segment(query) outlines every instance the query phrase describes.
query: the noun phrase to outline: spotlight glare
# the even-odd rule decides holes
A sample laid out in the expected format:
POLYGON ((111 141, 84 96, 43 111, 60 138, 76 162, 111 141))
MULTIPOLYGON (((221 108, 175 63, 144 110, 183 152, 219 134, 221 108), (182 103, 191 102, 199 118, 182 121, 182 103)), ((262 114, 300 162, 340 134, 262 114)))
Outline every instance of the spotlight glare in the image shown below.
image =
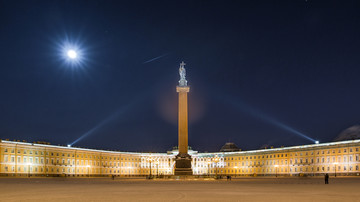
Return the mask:
POLYGON ((72 50, 68 50, 67 53, 68 57, 72 59, 78 58, 77 57, 77 52, 75 50, 71 49, 72 50))
POLYGON ((315 140, 315 144, 319 144, 319 143, 318 139, 316 142, 315 140))

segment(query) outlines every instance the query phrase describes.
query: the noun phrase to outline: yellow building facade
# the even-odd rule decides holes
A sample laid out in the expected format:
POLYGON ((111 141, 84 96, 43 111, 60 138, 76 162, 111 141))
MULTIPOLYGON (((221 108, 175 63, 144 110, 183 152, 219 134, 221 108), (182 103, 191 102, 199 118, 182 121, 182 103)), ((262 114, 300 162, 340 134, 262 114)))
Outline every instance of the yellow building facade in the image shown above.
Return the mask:
MULTIPOLYGON (((146 176, 151 174, 160 176, 173 175, 174 171, 176 151, 165 153, 152 153, 124 152, 100 150, 32 143, 28 143, 16 141, 1 140, 0 145, 0 176, 67 176, 71 177, 122 176, 146 176)), ((198 153, 190 150, 189 153, 192 157, 192 165, 193 175, 222 175, 245 176, 305 176, 322 175, 325 173, 332 175, 360 175, 360 159, 360 140, 345 141, 287 147, 246 151, 232 152, 198 153)))

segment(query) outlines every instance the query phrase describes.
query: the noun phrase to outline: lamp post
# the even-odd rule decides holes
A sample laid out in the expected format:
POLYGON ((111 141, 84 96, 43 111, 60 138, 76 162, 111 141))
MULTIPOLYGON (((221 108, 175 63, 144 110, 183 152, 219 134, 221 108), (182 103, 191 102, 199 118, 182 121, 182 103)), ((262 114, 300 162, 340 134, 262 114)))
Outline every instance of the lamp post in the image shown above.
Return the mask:
POLYGON ((150 164, 150 170, 149 179, 151 179, 152 175, 152 161, 155 159, 151 156, 150 155, 147 159, 147 160, 150 164))
POLYGON ((32 163, 28 163, 28 178, 30 178, 30 173, 31 175, 30 168, 32 167, 29 167, 33 164, 32 163))
POLYGON ((90 176, 89 172, 90 166, 90 165, 85 166, 87 167, 88 173, 88 179, 90 176))
POLYGON ((217 164, 219 161, 220 160, 218 156, 215 156, 213 159, 213 161, 215 162, 215 166, 216 180, 218 176, 217 171, 217 164))
POLYGON ((336 167, 338 163, 336 162, 334 162, 334 165, 335 177, 337 176, 336 171, 336 167))
POLYGON ((208 176, 210 176, 210 168, 211 160, 209 158, 207 162, 208 172, 208 176))
POLYGON ((239 167, 235 166, 234 169, 235 167, 235 178, 237 174, 237 168, 239 167))
POLYGON ((156 162, 157 170, 157 179, 159 176, 158 168, 159 166, 159 162, 156 162))
POLYGON ((276 176, 277 178, 277 171, 278 165, 275 165, 276 176))

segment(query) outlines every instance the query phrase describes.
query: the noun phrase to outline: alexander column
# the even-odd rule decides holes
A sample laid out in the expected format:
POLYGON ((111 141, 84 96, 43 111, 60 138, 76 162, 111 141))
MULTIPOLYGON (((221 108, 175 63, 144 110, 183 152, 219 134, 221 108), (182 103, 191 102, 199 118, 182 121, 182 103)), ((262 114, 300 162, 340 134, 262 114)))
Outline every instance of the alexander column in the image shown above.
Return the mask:
POLYGON ((185 64, 183 61, 180 65, 179 72, 180 76, 179 85, 175 88, 179 94, 178 115, 178 145, 179 153, 175 159, 176 163, 175 164, 175 175, 192 175, 191 161, 191 157, 188 153, 188 113, 187 94, 190 88, 187 84, 186 75, 185 64))

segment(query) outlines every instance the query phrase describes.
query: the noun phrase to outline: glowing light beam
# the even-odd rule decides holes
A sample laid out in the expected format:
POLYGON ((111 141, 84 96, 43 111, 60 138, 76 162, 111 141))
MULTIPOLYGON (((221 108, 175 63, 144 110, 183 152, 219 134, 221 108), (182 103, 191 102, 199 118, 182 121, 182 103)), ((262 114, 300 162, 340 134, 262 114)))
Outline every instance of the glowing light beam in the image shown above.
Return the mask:
POLYGON ((96 133, 99 130, 103 127, 111 122, 116 120, 119 119, 120 116, 123 115, 133 108, 139 104, 143 101, 146 101, 146 99, 145 99, 151 91, 148 91, 141 94, 140 94, 136 97, 128 104, 121 107, 105 119, 100 122, 94 127, 89 130, 83 134, 73 142, 70 145, 69 143, 70 147, 75 144, 84 139, 84 138, 96 133))
POLYGON ((124 106, 119 109, 114 113, 110 115, 110 116, 103 120, 94 127, 86 132, 73 142, 70 145, 69 143, 70 147, 86 137, 92 134, 93 134, 101 128, 110 122, 114 120, 119 116, 124 113, 130 108, 132 104, 131 104, 124 106))
POLYGON ((217 99, 221 99, 221 101, 225 101, 229 103, 238 109, 247 113, 252 116, 260 119, 286 131, 290 132, 308 140, 316 144, 320 141, 318 141, 308 136, 289 126, 277 120, 250 106, 244 103, 239 101, 235 101, 235 99, 231 98, 226 95, 222 95, 221 97, 216 97, 217 99))

